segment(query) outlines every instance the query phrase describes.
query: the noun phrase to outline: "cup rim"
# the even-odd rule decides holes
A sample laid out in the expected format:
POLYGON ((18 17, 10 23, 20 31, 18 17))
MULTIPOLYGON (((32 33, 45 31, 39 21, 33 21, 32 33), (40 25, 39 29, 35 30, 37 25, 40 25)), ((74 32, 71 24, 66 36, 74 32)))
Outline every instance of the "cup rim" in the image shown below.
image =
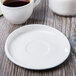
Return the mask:
POLYGON ((1 5, 7 8, 13 8, 11 9, 21 8, 27 6, 31 4, 33 0, 30 0, 30 3, 27 4, 22 6, 14 7, 7 6, 3 5, 2 1, 1 3, 1 0, 0 0, 0 3, 1 5))

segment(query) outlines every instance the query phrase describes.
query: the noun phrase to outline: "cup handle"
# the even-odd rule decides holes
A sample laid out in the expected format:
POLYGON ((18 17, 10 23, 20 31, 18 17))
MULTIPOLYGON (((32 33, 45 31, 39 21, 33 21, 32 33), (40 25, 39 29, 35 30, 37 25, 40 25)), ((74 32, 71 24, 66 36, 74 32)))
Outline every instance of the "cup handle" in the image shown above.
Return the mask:
POLYGON ((40 2, 40 0, 36 0, 34 3, 34 9, 40 2))

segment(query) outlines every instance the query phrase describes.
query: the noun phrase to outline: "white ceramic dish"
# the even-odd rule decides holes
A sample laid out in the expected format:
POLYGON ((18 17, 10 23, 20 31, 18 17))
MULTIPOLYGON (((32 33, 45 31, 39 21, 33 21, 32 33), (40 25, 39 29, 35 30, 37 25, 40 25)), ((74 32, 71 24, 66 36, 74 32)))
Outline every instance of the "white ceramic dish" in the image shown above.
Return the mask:
POLYGON ((49 6, 52 10, 54 12, 60 15, 67 16, 71 15, 72 16, 76 15, 76 0, 49 0, 49 6))
POLYGON ((45 25, 37 24, 33 24, 31 25, 27 25, 20 28, 19 28, 10 34, 7 39, 5 45, 5 52, 8 58, 14 63, 24 68, 32 69, 37 70, 42 70, 55 67, 57 66, 66 60, 67 56, 68 57, 70 53, 70 45, 68 39, 59 31, 51 27, 45 25))

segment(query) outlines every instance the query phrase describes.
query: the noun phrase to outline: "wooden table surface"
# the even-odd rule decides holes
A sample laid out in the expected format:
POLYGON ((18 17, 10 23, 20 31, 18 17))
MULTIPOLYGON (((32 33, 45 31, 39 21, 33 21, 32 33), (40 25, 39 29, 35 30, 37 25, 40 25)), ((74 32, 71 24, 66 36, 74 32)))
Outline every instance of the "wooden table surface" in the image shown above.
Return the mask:
POLYGON ((35 8, 33 13, 32 15, 24 24, 20 25, 14 25, 10 23, 2 16, 0 18, 0 76, 76 76, 76 50, 71 49, 71 51, 70 55, 66 61, 57 67, 55 68, 43 71, 35 71, 22 68, 14 64, 7 58, 5 54, 4 49, 5 42, 9 34, 16 29, 27 24, 47 24, 45 25, 53 27, 59 30, 65 34, 68 37, 69 41, 74 34, 75 34, 76 30, 76 17, 62 17, 57 15, 52 12, 48 6, 48 0, 41 0, 41 3, 35 8))

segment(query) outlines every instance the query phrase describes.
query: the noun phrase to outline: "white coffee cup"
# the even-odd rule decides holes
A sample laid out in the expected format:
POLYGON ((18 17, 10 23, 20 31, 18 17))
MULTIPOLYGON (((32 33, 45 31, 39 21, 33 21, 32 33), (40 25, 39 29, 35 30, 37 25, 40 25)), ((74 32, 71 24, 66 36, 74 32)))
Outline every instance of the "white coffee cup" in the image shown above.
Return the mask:
POLYGON ((31 2, 23 6, 15 7, 10 7, 3 5, 4 0, 1 0, 0 4, 1 10, 5 18, 13 24, 21 24, 25 22, 31 15, 33 11, 33 10, 40 2, 40 0, 35 0, 37 1, 31 0, 29 1, 31 2))

